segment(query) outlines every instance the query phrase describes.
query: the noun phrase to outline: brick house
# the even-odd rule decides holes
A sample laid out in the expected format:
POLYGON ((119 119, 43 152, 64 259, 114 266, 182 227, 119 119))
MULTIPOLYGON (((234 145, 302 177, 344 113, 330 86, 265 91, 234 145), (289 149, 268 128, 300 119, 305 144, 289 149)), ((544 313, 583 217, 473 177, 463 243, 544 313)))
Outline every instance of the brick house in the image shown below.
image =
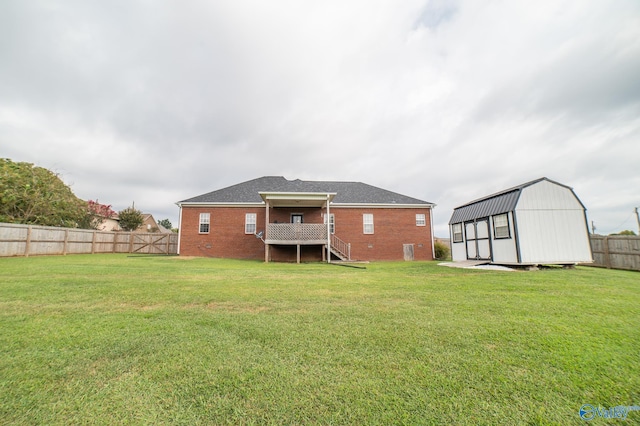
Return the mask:
POLYGON ((267 261, 398 260, 433 260, 432 210, 435 204, 358 182, 314 181, 290 180, 276 176, 266 176, 177 202, 180 209, 179 240, 178 251, 180 255, 246 259, 263 259, 267 261))

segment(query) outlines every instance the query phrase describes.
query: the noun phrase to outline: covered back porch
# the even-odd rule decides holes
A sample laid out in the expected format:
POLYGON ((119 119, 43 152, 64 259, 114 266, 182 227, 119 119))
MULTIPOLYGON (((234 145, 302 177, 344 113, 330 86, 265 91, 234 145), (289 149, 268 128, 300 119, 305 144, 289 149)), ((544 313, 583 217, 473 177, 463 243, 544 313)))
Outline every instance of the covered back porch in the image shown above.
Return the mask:
POLYGON ((322 254, 322 261, 331 262, 332 242, 337 239, 331 233, 330 220, 330 204, 336 193, 303 193, 261 192, 260 195, 265 203, 265 219, 263 240, 265 244, 265 262, 269 262, 272 246, 296 246, 296 262, 300 264, 301 252, 301 246, 319 246, 322 254))

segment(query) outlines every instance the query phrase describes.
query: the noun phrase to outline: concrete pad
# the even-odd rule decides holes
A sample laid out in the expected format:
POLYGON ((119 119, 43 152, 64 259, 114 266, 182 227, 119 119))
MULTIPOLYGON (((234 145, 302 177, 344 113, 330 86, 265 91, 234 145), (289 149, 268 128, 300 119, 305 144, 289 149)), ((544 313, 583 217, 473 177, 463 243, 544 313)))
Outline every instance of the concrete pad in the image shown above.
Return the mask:
POLYGON ((482 261, 466 260, 468 261, 450 262, 444 262, 437 265, 457 268, 468 269, 493 270, 498 271, 515 271, 514 269, 504 266, 491 264, 487 261, 482 261))

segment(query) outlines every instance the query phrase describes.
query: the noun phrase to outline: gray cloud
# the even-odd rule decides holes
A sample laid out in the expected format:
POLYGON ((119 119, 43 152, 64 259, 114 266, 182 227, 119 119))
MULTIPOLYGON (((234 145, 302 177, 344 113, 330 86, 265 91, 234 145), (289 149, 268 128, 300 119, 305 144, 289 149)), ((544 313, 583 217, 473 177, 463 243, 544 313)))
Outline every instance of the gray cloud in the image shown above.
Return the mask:
POLYGON ((359 2, 239 1, 207 2, 81 1, 25 2, 10 0, 0 5, 0 156, 31 162, 59 171, 81 198, 98 198, 120 209, 135 201, 138 207, 177 222, 177 200, 264 175, 283 175, 289 178, 358 180, 437 203, 436 231, 444 236, 451 209, 462 202, 544 175, 575 187, 600 229, 616 227, 640 199, 637 166, 640 102, 640 30, 637 26, 640 6, 633 0, 613 4, 572 1, 479 3, 469 1, 359 2))

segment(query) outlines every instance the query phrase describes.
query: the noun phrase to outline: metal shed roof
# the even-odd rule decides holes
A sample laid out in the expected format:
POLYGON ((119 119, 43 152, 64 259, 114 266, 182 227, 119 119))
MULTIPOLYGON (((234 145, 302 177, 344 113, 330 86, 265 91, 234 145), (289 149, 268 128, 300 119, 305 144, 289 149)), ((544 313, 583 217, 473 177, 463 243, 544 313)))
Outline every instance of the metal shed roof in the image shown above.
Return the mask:
POLYGON ((448 224, 458 223, 489 216, 509 212, 515 209, 520 193, 520 189, 509 192, 498 194, 482 200, 475 201, 471 203, 454 209, 454 212, 448 224))
POLYGON ((545 177, 543 177, 522 184, 476 200, 455 208, 448 224, 453 224, 509 212, 514 210, 523 189, 529 186, 545 180, 564 187, 568 188, 573 192, 571 188, 549 179, 545 177))

